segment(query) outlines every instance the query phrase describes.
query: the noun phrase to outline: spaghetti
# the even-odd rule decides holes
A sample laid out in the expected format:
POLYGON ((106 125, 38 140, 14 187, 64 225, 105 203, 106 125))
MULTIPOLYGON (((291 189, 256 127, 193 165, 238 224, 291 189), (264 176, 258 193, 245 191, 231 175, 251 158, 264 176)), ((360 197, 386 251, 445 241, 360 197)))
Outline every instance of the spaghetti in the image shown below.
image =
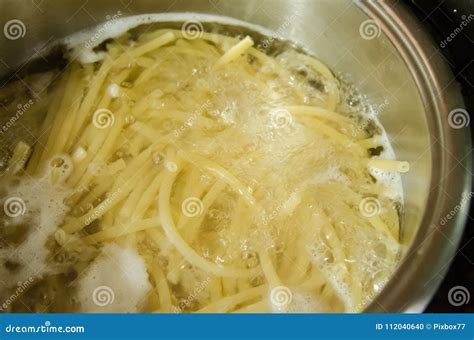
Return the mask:
MULTIPOLYGON (((37 277, 39 287, 47 287, 63 273, 72 270, 78 274, 60 289, 76 293, 86 272, 107 244, 132 245, 145 263, 150 288, 135 311, 173 312, 295 312, 361 311, 388 278, 397 262, 400 223, 395 203, 400 199, 388 195, 389 188, 370 174, 370 167, 382 172, 408 172, 408 163, 374 157, 369 150, 383 146, 381 137, 363 129, 357 115, 343 112, 340 105, 343 98, 339 82, 325 65, 312 57, 289 49, 275 56, 269 56, 258 49, 250 37, 240 39, 206 32, 196 39, 189 39, 178 30, 162 29, 141 34, 134 42, 126 35, 106 44, 105 58, 92 65, 72 61, 52 87, 42 134, 37 145, 18 144, 7 172, 10 177, 47 177, 50 184, 69 192, 64 201, 69 208, 53 232, 54 244, 44 244, 51 254, 66 254, 70 260, 62 262, 59 270, 48 270, 37 277)), ((66 305, 58 300, 51 303, 58 311, 81 311, 81 300, 66 305)), ((36 311, 41 311, 32 294, 31 301, 22 301, 36 311)), ((56 259, 49 256, 43 260, 48 267, 56 259)))

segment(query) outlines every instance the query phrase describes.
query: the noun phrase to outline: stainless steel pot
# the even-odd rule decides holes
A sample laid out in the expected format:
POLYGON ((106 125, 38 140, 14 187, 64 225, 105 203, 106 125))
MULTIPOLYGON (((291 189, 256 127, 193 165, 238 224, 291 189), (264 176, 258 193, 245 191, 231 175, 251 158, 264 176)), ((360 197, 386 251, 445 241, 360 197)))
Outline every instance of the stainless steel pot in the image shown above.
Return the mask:
POLYGON ((393 277, 373 303, 366 308, 366 312, 419 312, 424 309, 444 275, 456 251, 466 217, 467 201, 463 198, 471 189, 471 144, 469 131, 456 115, 464 113, 458 86, 436 47, 419 23, 402 5, 388 2, 359 2, 319 0, 269 0, 265 1, 247 0, 155 0, 97 0, 0 0, 0 20, 5 29, 1 37, 0 64, 0 75, 10 74, 31 58, 43 56, 46 46, 61 38, 85 28, 99 24, 117 13, 124 16, 148 13, 191 12, 226 16, 261 26, 276 32, 279 37, 297 42, 334 69, 349 77, 368 97, 389 135, 398 158, 411 162, 411 171, 403 176, 405 199, 402 230, 405 253, 400 265, 393 277), (12 20, 20 20, 20 34, 13 39, 7 39, 6 23, 12 20))

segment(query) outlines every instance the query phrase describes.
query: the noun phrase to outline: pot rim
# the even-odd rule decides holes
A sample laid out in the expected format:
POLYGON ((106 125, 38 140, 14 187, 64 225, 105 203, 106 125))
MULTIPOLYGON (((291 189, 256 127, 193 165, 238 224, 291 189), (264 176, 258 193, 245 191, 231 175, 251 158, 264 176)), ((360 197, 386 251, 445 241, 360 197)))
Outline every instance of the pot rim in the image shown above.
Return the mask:
POLYGON ((472 187, 472 173, 471 138, 469 128, 455 129, 446 124, 451 109, 465 109, 458 85, 450 80, 455 78, 446 63, 437 52, 431 38, 413 14, 402 5, 397 5, 383 0, 379 2, 359 1, 355 4, 378 25, 400 54, 417 86, 426 114, 432 116, 427 121, 430 134, 431 152, 431 175, 430 191, 419 228, 400 264, 382 291, 369 305, 364 311, 370 313, 393 312, 403 312, 416 313, 423 312, 444 278, 452 260, 457 253, 467 217, 470 194, 465 203, 461 204, 472 187), (443 225, 442 220, 457 204, 460 208, 456 215, 443 225), (445 193, 449 191, 449 199, 445 193))

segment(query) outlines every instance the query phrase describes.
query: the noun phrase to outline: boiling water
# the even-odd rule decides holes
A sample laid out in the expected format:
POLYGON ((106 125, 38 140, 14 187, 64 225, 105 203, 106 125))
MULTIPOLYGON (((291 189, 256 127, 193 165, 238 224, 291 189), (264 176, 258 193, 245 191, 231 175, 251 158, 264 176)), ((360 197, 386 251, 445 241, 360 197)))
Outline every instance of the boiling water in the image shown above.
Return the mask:
MULTIPOLYGON (((48 180, 51 173, 46 168, 42 177, 27 177, 5 176, 2 180, 1 187, 5 213, 2 217, 0 257, 4 265, 0 267, 0 299, 4 300, 26 282, 35 282, 4 308, 14 311, 73 311, 120 311, 133 312, 140 311, 139 302, 146 298, 146 293, 151 287, 147 279, 146 266, 138 251, 132 246, 107 245, 100 249, 88 250, 87 261, 78 265, 78 260, 58 251, 54 238, 55 232, 72 208, 65 204, 72 190, 60 184, 52 186, 48 180), (95 287, 112 285, 117 280, 122 282, 121 287, 115 289, 115 309, 99 309, 96 301, 91 300, 90 291, 95 287), (116 268, 133 268, 133 273, 122 278, 118 277, 116 268)), ((266 50, 262 47, 274 34, 262 28, 224 17, 167 14, 163 15, 147 15, 129 18, 112 18, 106 25, 68 37, 62 43, 65 47, 67 58, 74 58, 85 64, 96 63, 104 58, 103 41, 116 38, 131 30, 132 37, 150 29, 149 23, 153 23, 154 27, 181 27, 183 21, 196 20, 205 24, 205 30, 227 35, 242 37, 249 34, 265 52, 290 67, 299 68, 292 51, 300 49, 291 44, 272 39, 272 47, 266 50)), ((268 134, 258 117, 248 116, 243 119, 236 114, 243 111, 253 112, 250 107, 242 110, 246 98, 242 98, 237 104, 234 96, 230 101, 221 97, 220 107, 227 108, 216 113, 224 127, 245 121, 244 132, 259 136, 259 146, 267 149, 268 160, 255 160, 250 168, 245 164, 239 164, 241 173, 258 170, 260 165, 263 174, 268 164, 277 164, 285 154, 271 143, 275 137, 268 134)), ((362 125, 366 130, 377 129, 381 137, 382 149, 377 151, 381 159, 394 159, 395 155, 383 128, 378 122, 374 111, 363 95, 359 94, 356 88, 343 82, 344 75, 338 75, 342 85, 342 96, 340 108, 346 115, 367 123, 362 125)), ((267 210, 289 215, 299 203, 299 196, 287 190, 269 195, 267 210), (290 197, 284 201, 275 196, 290 197)), ((394 202, 402 202, 401 178, 397 173, 388 173, 370 169, 374 178, 388 187, 387 194, 394 202)), ((39 130, 33 126, 45 112, 39 107, 34 110, 27 110, 11 123, 11 110, 6 121, 10 123, 6 132, 3 128, 2 137, 4 142, 15 133, 20 118, 28 121, 28 130, 34 134, 39 130)), ((345 174, 335 167, 329 167, 300 183, 299 192, 313 185, 330 181, 348 183, 345 174)), ((295 291, 289 311, 323 311, 326 307, 318 300, 304 292, 295 291)), ((24 79, 31 86, 43 89, 53 82, 62 71, 55 69, 43 74, 29 76, 24 79)), ((28 91, 12 91, 15 95, 5 90, 0 99, 9 107, 18 107, 17 103, 29 103, 28 91)), ((308 142, 304 132, 296 130, 283 140, 286 149, 308 142)), ((309 248, 315 262, 325 263, 324 251, 319 243, 309 248)), ((332 283, 339 296, 349 296, 347 285, 334 277, 332 283)), ((208 213, 225 224, 226 214, 225 209, 214 209, 208 213)), ((357 260, 367 262, 367 267, 373 265, 376 250, 368 249, 366 258, 357 260)), ((308 79, 296 80, 289 86, 301 86, 308 79)), ((115 87, 108 89, 116 96, 119 90, 115 87)), ((202 149, 206 148, 210 140, 203 140, 202 149)), ((265 222, 270 223, 273 217, 269 214, 265 222)), ((221 142, 231 145, 232 141, 225 140, 221 142)), ((272 187, 262 189, 271 192, 272 187)), ((2 162, 7 165, 7 156, 2 162)), ((10 84, 14 88, 20 84, 10 84)), ((296 176, 288 173, 289 178, 296 176)))

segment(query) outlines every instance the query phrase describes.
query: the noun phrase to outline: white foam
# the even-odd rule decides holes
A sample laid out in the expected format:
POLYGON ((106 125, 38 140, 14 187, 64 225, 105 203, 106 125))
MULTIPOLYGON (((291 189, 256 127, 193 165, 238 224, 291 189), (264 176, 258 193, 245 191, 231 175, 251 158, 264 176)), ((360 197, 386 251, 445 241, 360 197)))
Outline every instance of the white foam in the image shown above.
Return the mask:
POLYGON ((50 182, 49 174, 39 178, 23 178, 19 184, 8 189, 7 194, 7 198, 16 198, 18 202, 24 202, 24 214, 19 216, 11 217, 7 220, 9 224, 6 228, 16 228, 21 225, 28 224, 27 238, 17 248, 9 247, 0 250, 0 257, 2 264, 0 267, 0 275, 8 287, 27 280, 35 280, 40 278, 51 270, 47 264, 48 250, 44 245, 48 239, 62 222, 68 210, 67 206, 63 202, 70 192, 61 186, 57 186, 53 187, 50 182), (15 271, 10 271, 2 265, 7 261, 20 265, 15 271))
POLYGON ((142 257, 138 253, 135 247, 128 245, 123 247, 116 244, 108 244, 102 248, 102 252, 86 270, 80 277, 78 288, 78 299, 81 303, 81 312, 98 312, 105 313, 126 312, 131 313, 141 311, 142 304, 146 302, 146 297, 151 287, 149 282, 145 263, 142 257))

